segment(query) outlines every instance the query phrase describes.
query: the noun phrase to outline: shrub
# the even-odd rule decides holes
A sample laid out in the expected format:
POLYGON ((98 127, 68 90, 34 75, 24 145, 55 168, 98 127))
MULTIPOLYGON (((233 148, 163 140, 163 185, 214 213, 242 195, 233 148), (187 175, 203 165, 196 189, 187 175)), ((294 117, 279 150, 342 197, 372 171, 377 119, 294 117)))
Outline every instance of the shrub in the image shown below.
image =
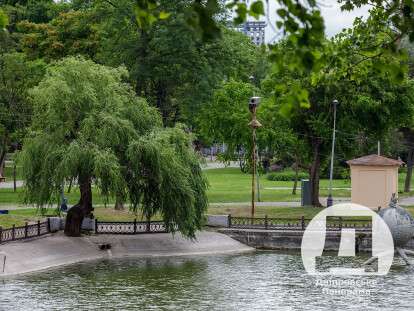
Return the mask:
MULTIPOLYGON (((295 171, 291 170, 283 170, 285 171, 278 172, 274 172, 267 174, 266 178, 271 181, 294 181, 295 179, 295 171)), ((300 171, 298 174, 298 180, 305 179, 309 178, 309 174, 303 171, 300 171)))

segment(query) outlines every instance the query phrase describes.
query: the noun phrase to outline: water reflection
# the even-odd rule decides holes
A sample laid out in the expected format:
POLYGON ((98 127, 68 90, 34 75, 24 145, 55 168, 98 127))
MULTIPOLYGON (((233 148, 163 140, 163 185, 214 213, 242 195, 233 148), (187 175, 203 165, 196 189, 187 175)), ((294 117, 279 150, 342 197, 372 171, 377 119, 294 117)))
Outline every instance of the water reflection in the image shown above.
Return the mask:
POLYGON ((137 259, 107 260, 79 264, 45 272, 4 280, 0 284, 0 310, 269 310, 389 310, 393 309, 410 310, 414 300, 413 270, 404 266, 396 266, 385 277, 362 277, 376 284, 367 286, 370 294, 358 295, 345 295, 325 294, 317 279, 308 275, 304 272, 300 256, 296 254, 268 252, 259 252, 254 254, 189 257, 174 257, 137 259))

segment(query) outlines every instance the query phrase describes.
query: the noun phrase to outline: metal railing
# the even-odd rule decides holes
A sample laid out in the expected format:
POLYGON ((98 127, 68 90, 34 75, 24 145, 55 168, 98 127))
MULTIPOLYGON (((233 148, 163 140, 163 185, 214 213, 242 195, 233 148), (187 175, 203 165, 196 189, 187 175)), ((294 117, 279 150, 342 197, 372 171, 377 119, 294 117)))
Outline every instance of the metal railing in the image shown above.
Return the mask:
MULTIPOLYGON (((305 230, 311 219, 303 216, 296 218, 281 218, 257 217, 253 218, 247 217, 234 217, 229 214, 228 224, 229 228, 250 229, 279 230, 305 230)), ((341 217, 329 217, 329 219, 326 223, 326 230, 340 230, 343 228, 352 228, 361 231, 370 231, 372 226, 371 222, 369 220, 361 219, 345 219, 341 217)))
POLYGON ((95 233, 100 234, 127 234, 134 235, 132 234, 155 233, 166 233, 168 229, 166 229, 163 221, 145 221, 139 222, 135 220, 131 222, 113 221, 99 221, 96 218, 95 223, 95 233))
POLYGON ((40 221, 34 224, 30 224, 30 225, 26 222, 25 226, 17 227, 14 224, 12 228, 4 229, 0 226, 0 244, 5 242, 21 240, 41 236, 50 233, 50 220, 48 217, 47 221, 42 222, 40 221))

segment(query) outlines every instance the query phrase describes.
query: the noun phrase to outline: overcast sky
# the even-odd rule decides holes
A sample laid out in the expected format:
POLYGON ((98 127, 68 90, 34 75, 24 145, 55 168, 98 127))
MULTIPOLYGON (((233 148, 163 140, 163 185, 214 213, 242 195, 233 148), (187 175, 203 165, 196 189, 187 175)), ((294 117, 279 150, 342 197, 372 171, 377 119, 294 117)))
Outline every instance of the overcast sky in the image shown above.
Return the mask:
MULTIPOLYGON (((342 12, 339 5, 336 0, 319 0, 318 3, 325 21, 325 27, 326 35, 330 37, 336 34, 342 30, 342 29, 351 27, 355 17, 363 16, 363 17, 368 15, 368 7, 357 9, 351 12, 342 12)), ((269 12, 270 18, 273 23, 275 23, 276 17, 276 12, 278 5, 276 0, 269 0, 269 6, 270 4, 269 12)), ((266 41, 269 42, 275 35, 270 26, 268 24, 266 31, 266 41)))

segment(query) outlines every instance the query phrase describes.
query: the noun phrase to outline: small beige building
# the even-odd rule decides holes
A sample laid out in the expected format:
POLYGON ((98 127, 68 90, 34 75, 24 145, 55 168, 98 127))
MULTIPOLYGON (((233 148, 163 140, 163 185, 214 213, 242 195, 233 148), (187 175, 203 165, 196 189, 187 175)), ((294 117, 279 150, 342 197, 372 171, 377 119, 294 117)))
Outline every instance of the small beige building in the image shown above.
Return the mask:
POLYGON ((404 163, 401 161, 388 158, 379 155, 374 154, 347 161, 351 171, 351 198, 352 202, 366 206, 375 209, 379 207, 383 208, 388 206, 391 197, 394 192, 398 197, 398 168, 404 163))

